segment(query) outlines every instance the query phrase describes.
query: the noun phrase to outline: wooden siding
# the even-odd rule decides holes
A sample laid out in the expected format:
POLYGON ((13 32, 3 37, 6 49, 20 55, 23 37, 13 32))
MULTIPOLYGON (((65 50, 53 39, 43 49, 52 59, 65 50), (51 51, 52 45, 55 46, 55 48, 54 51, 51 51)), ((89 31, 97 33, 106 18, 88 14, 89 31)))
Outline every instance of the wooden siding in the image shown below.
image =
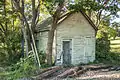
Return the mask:
MULTIPOLYGON (((56 53, 57 55, 58 62, 57 60, 56 65, 62 65, 63 63, 63 57, 61 56, 62 54, 62 50, 63 52, 62 48, 63 44, 61 43, 65 40, 71 40, 71 47, 72 51, 71 56, 71 63, 74 65, 81 63, 86 63, 91 62, 95 60, 95 31, 81 13, 75 13, 71 15, 68 18, 58 25, 57 29, 56 29, 54 42, 53 51, 54 57, 56 53)), ((46 46, 47 42, 48 32, 43 32, 39 33, 39 35, 41 37, 38 37, 40 41, 39 48, 40 51, 44 51, 46 50, 46 46)))
MULTIPOLYGON (((72 64, 75 65, 81 63, 85 63, 92 62, 95 58, 95 31, 88 22, 81 14, 82 13, 76 13, 74 14, 73 14, 63 22, 60 24, 58 26, 56 32, 57 30, 57 39, 56 37, 57 41, 57 56, 60 57, 62 50, 62 41, 66 39, 66 40, 70 40, 71 38, 72 42, 72 64)), ((60 65, 63 63, 62 58, 59 62, 58 60, 58 63, 55 64, 60 65)))

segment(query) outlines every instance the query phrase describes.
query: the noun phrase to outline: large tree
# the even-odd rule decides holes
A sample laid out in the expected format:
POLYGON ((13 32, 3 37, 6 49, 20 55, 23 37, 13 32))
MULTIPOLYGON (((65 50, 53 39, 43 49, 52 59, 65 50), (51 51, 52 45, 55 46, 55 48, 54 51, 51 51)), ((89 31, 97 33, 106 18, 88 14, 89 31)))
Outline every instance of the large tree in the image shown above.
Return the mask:
POLYGON ((11 63, 15 62, 20 58, 21 52, 21 43, 20 45, 21 39, 21 31, 19 26, 20 26, 19 20, 17 18, 17 13, 14 12, 13 6, 11 0, 1 0, 0 3, 0 60, 4 60, 0 62, 4 62, 2 63, 6 62, 7 63, 11 62, 11 63))
POLYGON ((19 13, 19 17, 21 21, 23 27, 22 28, 24 34, 24 38, 27 44, 25 45, 27 46, 26 51, 27 56, 28 54, 31 50, 32 50, 39 65, 40 68, 40 63, 39 59, 38 54, 35 43, 35 35, 34 37, 35 28, 39 20, 40 7, 41 1, 39 0, 12 0, 12 1, 14 4, 14 8, 16 8, 16 12, 19 13))
POLYGON ((48 33, 48 39, 47 46, 46 55, 47 63, 48 65, 52 65, 52 50, 54 35, 54 31, 56 30, 57 26, 57 24, 59 20, 63 13, 61 12, 63 12, 63 8, 65 5, 65 0, 44 0, 45 5, 47 8, 52 17, 52 22, 51 27, 48 33))
POLYGON ((97 23, 94 23, 98 26, 99 26, 102 20, 103 19, 111 15, 112 14, 114 14, 119 10, 117 6, 116 7, 116 2, 118 1, 114 0, 83 0, 85 1, 81 0, 72 0, 74 1, 68 0, 43 0, 50 14, 52 15, 52 19, 53 19, 51 27, 48 33, 48 37, 47 48, 46 52, 47 56, 47 62, 50 66, 52 63, 52 49, 54 36, 54 32, 57 27, 57 24, 60 18, 63 18, 61 17, 66 11, 66 10, 69 11, 78 11, 83 10, 85 12, 91 17, 93 15, 90 13, 94 12, 95 15, 96 13, 95 17, 96 15, 95 22, 97 23), (102 13, 103 11, 107 11, 111 13, 103 17, 102 13), (65 12, 64 10, 65 9, 65 12))

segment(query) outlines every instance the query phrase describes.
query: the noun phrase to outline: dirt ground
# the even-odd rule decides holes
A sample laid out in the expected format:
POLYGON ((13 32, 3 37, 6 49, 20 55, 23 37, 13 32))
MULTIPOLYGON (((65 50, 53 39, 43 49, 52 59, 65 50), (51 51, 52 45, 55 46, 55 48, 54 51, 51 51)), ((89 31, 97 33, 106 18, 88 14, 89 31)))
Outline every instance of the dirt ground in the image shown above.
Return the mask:
POLYGON ((105 70, 107 71, 103 70, 98 70, 94 71, 88 71, 85 73, 76 78, 77 79, 90 80, 88 79, 97 80, 120 80, 120 71, 109 71, 105 70))

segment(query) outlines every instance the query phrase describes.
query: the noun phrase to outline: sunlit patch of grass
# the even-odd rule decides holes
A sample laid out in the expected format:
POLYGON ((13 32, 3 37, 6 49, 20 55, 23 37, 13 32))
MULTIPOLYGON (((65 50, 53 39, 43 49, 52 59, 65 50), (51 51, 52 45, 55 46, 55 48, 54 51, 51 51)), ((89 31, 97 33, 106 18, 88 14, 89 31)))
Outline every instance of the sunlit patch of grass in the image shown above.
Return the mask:
POLYGON ((110 45, 111 48, 120 48, 120 45, 110 45))
POLYGON ((120 43, 120 39, 114 39, 116 40, 111 40, 111 43, 120 43))
POLYGON ((120 53, 120 37, 118 37, 114 40, 111 40, 110 43, 111 43, 110 48, 111 46, 111 52, 120 53))

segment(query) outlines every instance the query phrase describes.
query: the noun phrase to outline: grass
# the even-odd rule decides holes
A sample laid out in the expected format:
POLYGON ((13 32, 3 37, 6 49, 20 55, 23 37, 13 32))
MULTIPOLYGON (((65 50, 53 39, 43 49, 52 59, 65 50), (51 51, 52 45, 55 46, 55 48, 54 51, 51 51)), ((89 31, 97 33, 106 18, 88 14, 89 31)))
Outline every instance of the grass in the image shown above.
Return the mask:
POLYGON ((118 53, 120 53, 120 37, 118 37, 114 40, 110 40, 110 45, 111 43, 110 48, 111 46, 111 52, 118 53))

